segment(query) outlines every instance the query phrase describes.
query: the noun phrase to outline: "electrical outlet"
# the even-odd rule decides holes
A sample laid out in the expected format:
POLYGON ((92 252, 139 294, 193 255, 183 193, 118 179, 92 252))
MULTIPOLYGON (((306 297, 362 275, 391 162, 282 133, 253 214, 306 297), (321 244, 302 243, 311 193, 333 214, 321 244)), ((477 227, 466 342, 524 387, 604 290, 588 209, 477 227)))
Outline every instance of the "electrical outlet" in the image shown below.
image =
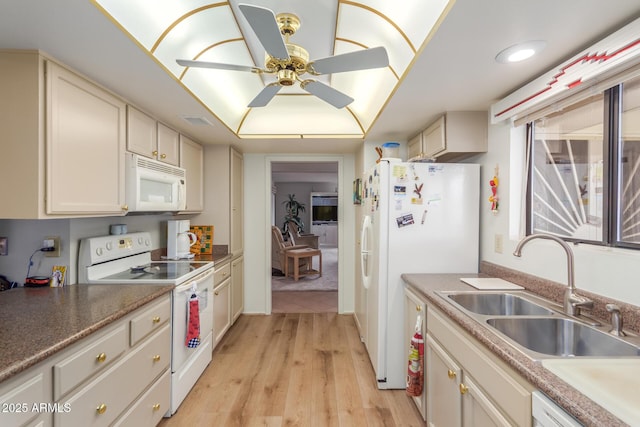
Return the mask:
POLYGON ((502 254, 503 252, 503 235, 501 234, 495 234, 494 239, 494 251, 497 253, 502 254))
POLYGON ((5 237, 0 237, 0 256, 4 256, 8 255, 8 239, 5 237))
POLYGON ((51 251, 45 251, 44 253, 46 257, 60 257, 60 237, 58 236, 51 236, 45 238, 46 246, 42 246, 45 247, 51 247, 55 248, 51 251))

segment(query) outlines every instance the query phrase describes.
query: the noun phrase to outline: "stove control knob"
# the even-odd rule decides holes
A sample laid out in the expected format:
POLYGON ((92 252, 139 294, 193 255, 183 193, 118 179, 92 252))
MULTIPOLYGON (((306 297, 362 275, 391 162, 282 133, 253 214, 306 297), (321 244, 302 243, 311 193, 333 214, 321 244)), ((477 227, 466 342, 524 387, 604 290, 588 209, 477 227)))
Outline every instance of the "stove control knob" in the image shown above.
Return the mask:
POLYGON ((113 243, 111 242, 107 242, 106 244, 106 248, 109 252, 110 251, 113 249, 113 243))
POLYGON ((100 247, 99 246, 96 250, 96 254, 99 256, 102 256, 103 254, 103 249, 100 247))
POLYGON ((152 245, 151 244, 151 243, 150 239, 146 239, 145 241, 145 245, 148 246, 152 245))

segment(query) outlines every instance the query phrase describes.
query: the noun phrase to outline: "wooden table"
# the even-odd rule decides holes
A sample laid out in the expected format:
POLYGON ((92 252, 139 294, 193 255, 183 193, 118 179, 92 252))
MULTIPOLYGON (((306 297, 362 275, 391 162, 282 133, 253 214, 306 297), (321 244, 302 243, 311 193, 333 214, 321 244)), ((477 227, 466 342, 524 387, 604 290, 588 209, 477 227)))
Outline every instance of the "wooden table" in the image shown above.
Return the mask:
POLYGON ((299 280, 300 275, 315 274, 319 274, 320 278, 322 275, 322 253, 320 249, 306 248, 304 249, 294 249, 286 251, 285 262, 285 277, 289 277, 289 258, 293 259, 294 281, 299 280), (299 263, 300 259, 308 259, 307 269, 300 273, 299 263), (312 269, 312 264, 313 256, 319 256, 319 267, 317 271, 312 269))

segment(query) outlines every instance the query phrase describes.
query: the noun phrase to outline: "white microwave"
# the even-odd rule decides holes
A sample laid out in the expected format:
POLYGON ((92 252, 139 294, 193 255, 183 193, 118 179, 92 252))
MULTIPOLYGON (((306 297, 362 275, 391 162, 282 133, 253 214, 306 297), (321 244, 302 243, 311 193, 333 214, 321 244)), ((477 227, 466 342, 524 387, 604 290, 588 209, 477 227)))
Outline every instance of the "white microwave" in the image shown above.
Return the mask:
POLYGON ((143 157, 133 153, 126 153, 125 173, 126 185, 126 201, 129 212, 172 212, 185 210, 186 204, 186 173, 185 169, 155 160, 143 157))

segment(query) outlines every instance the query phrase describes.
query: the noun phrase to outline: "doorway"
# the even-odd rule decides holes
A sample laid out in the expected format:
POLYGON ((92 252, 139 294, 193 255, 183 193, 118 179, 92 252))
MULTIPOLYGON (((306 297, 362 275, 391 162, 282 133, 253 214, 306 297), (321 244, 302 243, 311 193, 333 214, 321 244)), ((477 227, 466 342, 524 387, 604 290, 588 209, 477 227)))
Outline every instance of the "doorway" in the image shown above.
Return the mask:
POLYGON ((298 280, 285 276, 278 262, 272 262, 271 291, 272 313, 338 312, 338 276, 337 211, 340 207, 336 204, 332 207, 320 207, 320 203, 327 203, 328 197, 334 195, 334 199, 337 203, 338 183, 338 162, 334 161, 271 161, 271 168, 271 225, 279 228, 286 245, 304 246, 319 250, 322 255, 322 275, 318 274, 320 257, 311 258, 311 268, 318 273, 301 276, 298 280), (299 237, 294 227, 289 227, 292 215, 295 223, 300 225, 299 237), (294 212, 290 210, 292 203, 300 208, 294 212))

